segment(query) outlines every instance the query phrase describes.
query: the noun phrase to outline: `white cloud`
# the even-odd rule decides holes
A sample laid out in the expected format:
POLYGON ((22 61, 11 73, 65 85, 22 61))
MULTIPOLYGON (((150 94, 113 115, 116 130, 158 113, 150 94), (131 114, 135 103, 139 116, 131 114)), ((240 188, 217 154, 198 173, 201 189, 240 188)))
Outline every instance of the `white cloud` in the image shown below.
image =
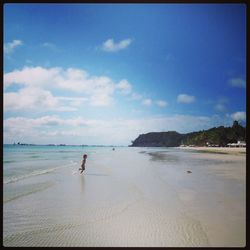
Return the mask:
POLYGON ((45 41, 42 45, 42 47, 48 48, 54 50, 56 49, 56 45, 52 43, 46 42, 45 41))
POLYGON ((41 143, 48 143, 57 141, 62 143, 65 139, 68 140, 72 140, 72 144, 78 137, 80 138, 81 134, 75 128, 80 128, 86 126, 85 120, 79 118, 69 119, 62 119, 58 117, 54 116, 45 116, 38 118, 29 118, 19 117, 9 118, 4 121, 4 139, 8 140, 12 143, 15 141, 27 142, 34 143, 32 142, 41 143))
POLYGON ((177 102, 180 103, 184 103, 188 104, 193 102, 195 101, 195 97, 190 95, 184 94, 179 94, 177 98, 177 102))
POLYGON ((242 111, 240 112, 236 112, 232 114, 231 113, 231 118, 234 120, 241 121, 245 121, 246 119, 246 113, 242 111))
POLYGON ((4 107, 6 110, 10 109, 14 109, 32 108, 41 106, 52 107, 57 105, 57 99, 53 97, 49 91, 41 90, 43 89, 28 87, 30 88, 24 88, 20 90, 17 92, 13 92, 5 93, 4 98, 4 107))
POLYGON ((246 88, 246 81, 242 78, 233 78, 229 80, 229 84, 233 87, 246 88))
POLYGON ((46 130, 48 128, 55 127, 58 129, 67 126, 69 126, 73 128, 78 127, 85 127, 89 125, 93 121, 89 120, 86 120, 80 117, 73 118, 69 119, 63 119, 57 116, 53 115, 51 116, 45 116, 37 118, 14 117, 9 118, 5 120, 4 121, 4 128, 13 129, 22 129, 26 128, 27 132, 33 129, 37 129, 39 130, 44 129, 46 130))
POLYGON ((133 92, 131 95, 131 100, 140 100, 144 97, 143 96, 137 93, 133 92))
POLYGON ((58 100, 64 101, 69 103, 67 104, 74 107, 80 107, 82 104, 87 102, 88 100, 88 98, 82 97, 58 97, 57 96, 58 100))
POLYGON ((32 60, 28 59, 25 60, 26 64, 32 64, 33 63, 32 60))
POLYGON ((167 102, 162 100, 158 100, 157 102, 156 100, 156 104, 160 107, 165 107, 169 104, 167 102))
POLYGON ((8 92, 4 94, 4 108, 6 111, 11 110, 40 110, 69 111, 74 111, 77 109, 69 106, 63 106, 63 105, 60 101, 60 99, 52 95, 50 91, 45 90, 35 87, 26 87, 21 89, 17 92, 8 92))
POLYGON ((221 97, 223 98, 219 98, 215 106, 214 107, 215 110, 219 112, 225 112, 227 109, 227 105, 229 102, 228 98, 227 98, 221 97))
MULTIPOLYGON (((91 75, 87 72, 85 70, 74 68, 63 69, 59 67, 54 67, 48 68, 37 66, 39 67, 30 67, 25 67, 20 70, 15 70, 4 74, 4 89, 7 91, 11 85, 16 84, 25 89, 35 88, 45 91, 50 92, 52 96, 58 90, 68 91, 72 94, 81 99, 76 99, 71 101, 68 99, 68 105, 75 107, 80 107, 84 102, 86 105, 97 106, 108 106, 114 104, 114 93, 120 93, 124 95, 129 95, 128 100, 142 100, 143 96, 132 91, 132 84, 125 79, 115 82, 109 77, 101 75, 99 76, 91 75)), ((10 104, 11 101, 7 101, 5 106, 9 109, 14 108, 17 103, 16 109, 19 109, 29 107, 26 105, 20 105, 16 99, 15 104, 10 104)), ((20 92, 20 91, 15 94, 7 94, 5 91, 6 98, 13 96, 18 97, 17 94, 19 94, 25 98, 25 92, 20 92)), ((161 107, 167 106, 166 102, 160 100, 155 103, 161 107)), ((145 99, 142 103, 149 106, 153 103, 151 99, 145 99)), ((61 101, 62 100, 67 101, 64 97, 56 96, 57 100, 61 101)), ((36 97, 45 93, 35 94, 33 99, 36 97)), ((59 106, 62 102, 57 102, 59 106)))
POLYGON ((86 71, 78 69, 70 68, 64 70, 61 68, 56 67, 52 68, 34 67, 25 67, 21 70, 17 70, 4 74, 4 83, 5 87, 7 87, 14 83, 23 85, 30 86, 50 87, 63 89, 72 91, 73 92, 80 92, 89 94, 94 92, 103 91, 113 92, 115 86, 114 82, 109 78, 105 76, 90 76, 86 71))
POLYGON ((11 72, 7 73, 4 74, 4 86, 5 88, 11 85, 12 84, 17 84, 34 87, 35 86, 47 86, 58 85, 60 80, 61 80, 59 75, 63 73, 60 68, 53 68, 49 69, 41 67, 25 67, 21 70, 15 70, 11 72))
POLYGON ((121 42, 115 43, 114 43, 113 39, 109 39, 107 40, 103 43, 102 48, 104 51, 111 52, 115 52, 126 48, 131 44, 132 40, 130 39, 126 39, 119 41, 121 42))
POLYGON ((147 106, 151 106, 152 104, 152 100, 150 99, 144 99, 142 102, 143 105, 147 106))
POLYGON ((131 93, 132 87, 130 83, 125 79, 124 79, 120 81, 116 86, 117 89, 121 91, 121 93, 126 94, 124 95, 131 93))
POLYGON ((214 108, 215 108, 216 111, 222 112, 226 111, 226 108, 224 104, 220 103, 216 104, 214 108))
POLYGON ((95 93, 97 94, 93 94, 90 98, 90 105, 93 106, 108 106, 114 103, 114 101, 112 97, 108 95, 107 95, 104 93, 95 93))
POLYGON ((9 54, 13 52, 15 48, 22 45, 24 43, 20 40, 12 40, 14 41, 4 44, 4 53, 9 54))
MULTIPOLYGON (((84 99, 89 101, 88 105, 97 106, 107 106, 113 104, 113 95, 115 91, 121 92, 123 94, 130 94, 132 86, 125 78, 116 84, 113 80, 106 76, 91 76, 84 70, 72 68, 64 69, 57 67, 52 68, 34 67, 25 67, 21 70, 17 70, 4 74, 4 88, 6 89, 13 84, 17 84, 24 88, 30 89, 35 88, 40 89, 41 93, 39 94, 36 92, 34 96, 43 95, 49 91, 51 93, 56 90, 66 90, 78 95, 81 94, 84 99)), ((11 104, 11 100, 19 94, 23 95, 28 93, 23 90, 13 94, 9 94, 5 93, 5 98, 7 99, 12 98, 6 104, 8 108, 14 108, 14 105, 11 104)), ((81 102, 78 101, 70 104, 76 107, 81 102)), ((27 108, 27 105, 21 105, 20 103, 19 107, 27 108)), ((35 101, 31 103, 35 104, 35 101)))

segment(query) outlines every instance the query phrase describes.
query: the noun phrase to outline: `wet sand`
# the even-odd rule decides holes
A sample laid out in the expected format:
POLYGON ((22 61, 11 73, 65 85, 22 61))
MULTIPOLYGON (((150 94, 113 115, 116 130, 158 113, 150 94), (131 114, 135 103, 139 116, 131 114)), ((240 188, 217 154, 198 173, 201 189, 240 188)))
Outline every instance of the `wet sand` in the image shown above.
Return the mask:
POLYGON ((246 192, 245 188, 246 180, 246 155, 196 153, 181 149, 166 149, 125 148, 96 156, 94 159, 88 158, 85 174, 81 175, 76 172, 77 167, 63 168, 54 175, 54 185, 45 190, 8 202, 4 204, 4 246, 41 246, 62 247, 66 246, 79 247, 186 247, 194 246, 203 247, 244 247, 246 242, 246 192))
POLYGON ((177 147, 179 148, 189 150, 193 150, 206 152, 215 153, 235 154, 245 154, 246 152, 246 148, 242 147, 194 147, 186 146, 184 147, 177 147))

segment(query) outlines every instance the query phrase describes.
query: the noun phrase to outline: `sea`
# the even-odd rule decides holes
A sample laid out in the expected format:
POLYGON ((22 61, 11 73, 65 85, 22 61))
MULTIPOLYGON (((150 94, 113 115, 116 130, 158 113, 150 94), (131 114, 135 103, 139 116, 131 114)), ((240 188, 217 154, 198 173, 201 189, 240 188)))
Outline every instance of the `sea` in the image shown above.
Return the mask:
POLYGON ((56 174, 64 168, 70 169, 74 172, 80 167, 83 154, 87 154, 90 162, 94 160, 92 156, 94 154, 96 158, 101 155, 111 151, 114 147, 104 146, 83 146, 53 145, 29 145, 5 144, 3 148, 3 176, 4 192, 3 197, 4 202, 8 202, 12 200, 32 193, 41 191, 49 187, 54 183, 56 174))

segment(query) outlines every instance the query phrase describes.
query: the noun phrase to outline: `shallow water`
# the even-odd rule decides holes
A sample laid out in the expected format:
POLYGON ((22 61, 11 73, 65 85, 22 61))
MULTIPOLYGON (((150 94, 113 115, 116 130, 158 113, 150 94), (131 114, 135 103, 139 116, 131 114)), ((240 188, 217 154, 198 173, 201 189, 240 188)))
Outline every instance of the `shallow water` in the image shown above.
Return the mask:
POLYGON ((4 181, 4 206, 3 237, 4 246, 109 246, 159 246, 163 247, 208 246, 245 246, 245 156, 240 156, 233 159, 228 155, 197 154, 173 148, 135 148, 117 147, 115 151, 110 148, 54 147, 42 147, 38 148, 34 147, 29 148, 4 149, 4 181), (81 175, 77 172, 83 152, 88 154, 85 173, 81 175), (12 159, 20 160, 17 165, 12 159), (36 154, 37 158, 30 158, 36 154))

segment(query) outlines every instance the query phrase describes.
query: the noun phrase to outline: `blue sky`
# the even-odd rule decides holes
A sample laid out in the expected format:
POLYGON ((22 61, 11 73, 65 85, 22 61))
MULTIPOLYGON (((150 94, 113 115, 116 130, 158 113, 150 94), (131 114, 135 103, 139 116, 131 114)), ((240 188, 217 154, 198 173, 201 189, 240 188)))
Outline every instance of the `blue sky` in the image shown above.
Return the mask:
POLYGON ((175 130, 184 133, 222 125, 230 126, 235 119, 244 122, 246 117, 246 6, 242 4, 4 4, 4 143, 11 143, 17 141, 33 143, 102 144, 127 145, 141 133, 175 130))

